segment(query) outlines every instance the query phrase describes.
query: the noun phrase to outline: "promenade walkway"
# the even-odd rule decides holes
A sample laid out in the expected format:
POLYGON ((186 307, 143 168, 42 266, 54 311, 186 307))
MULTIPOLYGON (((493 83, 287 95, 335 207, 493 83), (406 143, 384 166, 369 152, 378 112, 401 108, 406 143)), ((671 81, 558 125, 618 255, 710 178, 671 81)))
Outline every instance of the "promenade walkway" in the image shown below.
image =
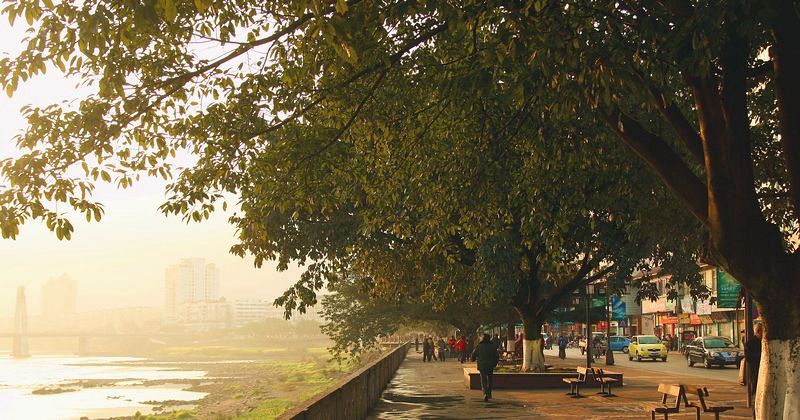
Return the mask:
MULTIPOLYGON (((751 410, 745 408, 745 396, 743 387, 734 382, 677 374, 667 374, 631 367, 614 367, 610 369, 624 373, 624 386, 613 390, 617 397, 606 398, 596 394, 597 389, 587 388, 585 394, 586 398, 574 399, 564 394, 569 389, 533 390, 494 390, 494 398, 488 403, 483 401, 481 391, 466 389, 463 379, 463 367, 473 367, 475 363, 461 365, 458 361, 434 362, 425 363, 412 347, 381 399, 370 419, 425 419, 442 418, 465 419, 495 419, 499 418, 518 419, 542 418, 547 419, 650 419, 649 415, 641 406, 641 402, 658 402, 657 384, 661 382, 707 385, 711 396, 710 400, 718 404, 733 405, 737 409, 722 414, 722 419, 752 419, 751 410)), ((573 361, 547 357, 547 363, 559 367, 576 368, 573 361)), ((695 419, 695 410, 682 410, 680 414, 670 415, 670 419, 695 419)), ((702 418, 713 418, 713 414, 703 414, 702 418)), ((598 367, 605 367, 603 363, 598 363, 598 367)))

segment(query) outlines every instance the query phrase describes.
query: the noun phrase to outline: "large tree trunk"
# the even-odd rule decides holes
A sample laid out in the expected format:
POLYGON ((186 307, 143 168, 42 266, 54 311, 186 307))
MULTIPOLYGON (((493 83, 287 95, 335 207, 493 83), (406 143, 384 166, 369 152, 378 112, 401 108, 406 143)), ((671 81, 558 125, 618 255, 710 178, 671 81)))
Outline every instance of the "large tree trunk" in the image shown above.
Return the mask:
POLYGON ((781 339, 764 340, 761 359, 761 363, 757 385, 755 406, 756 418, 760 420, 787 419, 800 419, 800 337, 787 340, 781 339))
POLYGON ((545 372, 545 361, 543 351, 543 342, 541 332, 542 322, 534 317, 523 316, 524 329, 523 346, 523 362, 522 371, 531 372, 545 372))
MULTIPOLYGON (((760 303, 759 308, 765 327, 756 395, 756 419, 763 420, 800 418, 800 305, 796 282, 781 282, 776 279, 771 284, 775 284, 757 297, 760 303)), ((781 279, 792 278, 791 272, 783 275, 781 279)), ((784 274, 773 272, 772 275, 784 274)))

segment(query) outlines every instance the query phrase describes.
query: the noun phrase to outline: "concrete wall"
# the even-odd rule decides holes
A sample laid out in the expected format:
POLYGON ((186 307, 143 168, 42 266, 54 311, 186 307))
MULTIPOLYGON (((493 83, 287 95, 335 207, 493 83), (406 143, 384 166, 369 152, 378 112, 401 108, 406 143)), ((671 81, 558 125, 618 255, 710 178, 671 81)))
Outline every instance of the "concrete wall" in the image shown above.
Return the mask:
POLYGON ((381 394, 406 356, 409 346, 408 344, 402 344, 378 360, 347 377, 331 389, 312 398, 301 405, 291 409, 278 418, 285 420, 350 419, 364 419, 375 406, 381 394))

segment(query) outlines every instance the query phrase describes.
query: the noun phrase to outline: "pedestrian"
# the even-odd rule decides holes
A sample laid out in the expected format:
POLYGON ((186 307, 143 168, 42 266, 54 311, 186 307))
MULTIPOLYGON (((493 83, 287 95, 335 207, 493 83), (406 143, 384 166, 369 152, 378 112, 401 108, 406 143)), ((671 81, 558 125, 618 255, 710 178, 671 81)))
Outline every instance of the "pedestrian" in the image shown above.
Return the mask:
POLYGON ((436 346, 432 337, 428 337, 429 345, 429 361, 434 360, 434 361, 438 360, 436 356, 436 346))
POLYGON ((593 358, 596 359, 600 357, 601 353, 601 351, 602 339, 600 335, 595 335, 592 341, 593 352, 593 358))
POLYGON ((445 362, 446 358, 446 342, 445 342, 443 337, 439 337, 437 344, 439 356, 439 361, 445 362))
POLYGON ((464 336, 461 336, 459 340, 456 342, 455 346, 456 350, 459 354, 459 360, 462 364, 466 361, 467 347, 467 343, 464 336))
POLYGON ((456 343, 455 336, 451 336, 449 340, 448 340, 449 356, 450 357, 456 359, 457 355, 455 347, 456 343))
POLYGON ((672 335, 670 339, 670 344, 672 352, 673 351, 677 351, 678 349, 678 344, 677 335, 672 335))
POLYGON ((493 376, 493 371, 498 363, 499 359, 499 355, 497 349, 493 343, 489 334, 484 334, 482 341, 477 346, 472 354, 471 359, 477 362, 477 369, 479 370, 481 381, 481 385, 484 395, 484 401, 487 402, 492 398, 493 376))
POLYGON ((752 376, 748 376, 748 379, 752 379, 752 386, 751 390, 755 391, 759 374, 762 346, 763 327, 760 323, 755 326, 754 337, 747 341, 745 348, 745 358, 746 364, 751 367, 747 368, 752 374, 752 376))
POLYGON ((566 358, 566 349, 568 341, 567 340, 564 336, 565 335, 561 334, 557 342, 558 347, 559 351, 559 358, 563 360, 566 358))
POLYGON ((419 337, 418 334, 415 338, 415 352, 419 353, 419 337))
POLYGON ((430 346, 429 341, 426 337, 423 341, 423 362, 428 362, 430 359, 430 346))
POLYGON ((516 334, 514 350, 515 359, 522 359, 523 345, 522 335, 520 334, 516 334))

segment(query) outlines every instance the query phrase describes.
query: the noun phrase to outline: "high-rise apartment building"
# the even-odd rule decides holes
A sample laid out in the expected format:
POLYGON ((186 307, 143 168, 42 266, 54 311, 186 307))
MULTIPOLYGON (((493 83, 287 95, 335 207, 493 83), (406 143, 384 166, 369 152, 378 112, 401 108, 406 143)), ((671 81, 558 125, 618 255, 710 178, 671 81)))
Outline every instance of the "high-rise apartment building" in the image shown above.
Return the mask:
POLYGON ((70 325, 76 313, 76 282, 65 273, 59 277, 49 279, 42 288, 42 317, 49 327, 54 328, 63 328, 70 325))
POLYGON ((177 311, 182 303, 219 301, 219 269, 213 264, 206 264, 204 259, 184 259, 180 263, 167 267, 165 274, 165 316, 167 321, 177 321, 177 311))

